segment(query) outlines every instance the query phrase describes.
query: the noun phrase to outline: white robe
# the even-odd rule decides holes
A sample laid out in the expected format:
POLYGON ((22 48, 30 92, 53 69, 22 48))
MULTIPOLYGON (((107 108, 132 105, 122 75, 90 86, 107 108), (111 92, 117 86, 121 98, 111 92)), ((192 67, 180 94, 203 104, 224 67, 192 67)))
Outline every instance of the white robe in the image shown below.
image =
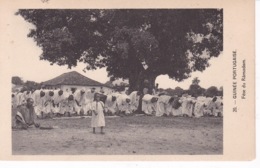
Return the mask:
POLYGON ((28 98, 33 98, 33 94, 30 92, 29 93, 25 92, 23 94, 23 102, 26 103, 28 98))
POLYGON ((204 103, 206 107, 204 109, 204 114, 213 115, 212 110, 213 112, 212 108, 213 109, 212 99, 214 98, 208 97, 205 99, 205 103, 204 103))
POLYGON ((197 118, 202 117, 204 114, 204 108, 205 108, 204 106, 206 98, 207 97, 200 96, 198 98, 197 96, 196 102, 194 108, 194 116, 197 118))
POLYGON ((18 93, 13 93, 14 95, 14 97, 12 97, 12 107, 15 108, 19 105, 19 102, 18 93))
POLYGON ((157 105, 156 116, 162 116, 164 114, 169 115, 171 113, 172 109, 172 107, 170 103, 169 102, 170 98, 171 100, 171 96, 166 95, 163 95, 159 96, 159 98, 157 102, 157 105))
POLYGON ((90 109, 91 111, 91 104, 94 100, 94 98, 95 92, 92 93, 90 89, 89 91, 86 91, 85 96, 86 97, 85 102, 86 106, 85 107, 85 111, 83 112, 87 113, 90 109))
POLYGON ((64 91, 62 95, 60 95, 59 96, 58 91, 55 91, 54 94, 53 100, 55 105, 54 110, 55 114, 56 113, 64 114, 66 110, 65 106, 62 104, 64 104, 63 101, 67 101, 64 99, 66 99, 64 93, 64 91))
POLYGON ((86 93, 84 93, 82 94, 80 90, 79 93, 78 91, 75 95, 75 98, 79 104, 79 107, 77 109, 78 112, 83 111, 85 115, 89 110, 90 108, 89 105, 89 99, 88 101, 86 93))
POLYGON ((16 98, 17 106, 20 105, 21 105, 21 97, 22 93, 20 92, 18 92, 15 96, 16 98))
POLYGON ((45 112, 48 113, 54 112, 54 108, 53 103, 54 96, 50 96, 48 91, 46 94, 45 92, 45 104, 44 102, 45 108, 45 112))
POLYGON ((182 108, 180 107, 176 109, 174 108, 172 108, 171 114, 174 116, 182 116, 183 115, 182 112, 182 108))
POLYGON ((112 112, 112 114, 116 113, 118 110, 117 105, 117 101, 115 100, 116 101, 112 101, 112 99, 113 95, 109 94, 111 95, 107 95, 107 98, 105 104, 105 111, 108 112, 108 111, 112 112))
POLYGON ((138 108, 140 96, 137 95, 138 92, 136 91, 134 91, 129 95, 131 103, 130 108, 131 112, 133 112, 137 110, 138 108))
POLYGON ((222 100, 220 98, 216 98, 218 99, 214 102, 212 102, 212 115, 214 116, 218 116, 220 112, 221 116, 223 116, 223 105, 220 104, 222 104, 222 100))
POLYGON ((131 101, 129 102, 125 101, 128 99, 130 100, 130 97, 128 95, 124 94, 119 94, 117 97, 116 102, 117 100, 117 106, 119 111, 123 111, 127 114, 131 113, 130 106, 131 101))
POLYGON ((196 102, 190 97, 183 97, 182 100, 182 114, 185 114, 189 116, 190 117, 192 117, 193 104, 196 102))
POLYGON ((18 93, 18 98, 19 102, 18 100, 19 105, 21 105, 26 103, 26 95, 25 97, 26 92, 20 93, 22 92, 18 93))
POLYGON ((182 100, 178 98, 175 100, 174 100, 173 104, 172 108, 173 106, 171 113, 173 116, 182 116, 182 107, 181 103, 182 105, 182 100))
POLYGON ((97 115, 93 112, 92 112, 91 127, 103 127, 105 126, 105 122, 104 111, 103 113, 104 109, 104 105, 102 101, 97 102, 95 101, 93 102, 92 102, 90 106, 92 111, 95 111, 97 114, 97 115))
POLYGON ((46 110, 45 107, 44 102, 45 104, 46 95, 42 97, 40 97, 40 90, 36 90, 34 93, 34 106, 36 115, 41 115, 41 112, 44 112, 44 114, 46 110))
POLYGON ((146 114, 150 115, 155 112, 156 112, 157 106, 157 102, 152 103, 151 100, 153 97, 157 97, 156 96, 148 94, 145 94, 143 98, 142 99, 142 112, 143 110, 146 114))
POLYGON ((223 116, 223 100, 222 99, 218 99, 217 102, 217 106, 216 113, 220 113, 221 116, 223 116))

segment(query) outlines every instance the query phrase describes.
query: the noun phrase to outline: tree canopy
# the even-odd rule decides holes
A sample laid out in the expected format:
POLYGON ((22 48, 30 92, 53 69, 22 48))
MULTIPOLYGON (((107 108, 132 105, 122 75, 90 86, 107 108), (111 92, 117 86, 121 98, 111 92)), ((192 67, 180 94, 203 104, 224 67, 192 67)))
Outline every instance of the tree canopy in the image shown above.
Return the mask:
POLYGON ((129 79, 129 84, 131 89, 139 89, 143 79, 148 79, 154 87, 155 78, 159 75, 166 74, 171 78, 177 81, 181 81, 190 77, 191 73, 195 71, 204 71, 209 65, 208 61, 212 57, 218 57, 223 49, 223 9, 113 9, 62 10, 52 9, 22 9, 17 12, 17 15, 21 15, 26 21, 31 23, 35 26, 27 36, 32 37, 42 49, 41 59, 50 61, 51 64, 66 65, 70 68, 77 65, 78 62, 86 63, 86 70, 106 67, 109 75, 112 79, 121 78, 129 79))
POLYGON ((15 76, 13 76, 12 79, 12 84, 19 85, 23 85, 24 83, 24 82, 21 77, 15 76))
POLYGON ((197 97, 201 95, 205 92, 205 89, 203 88, 199 85, 200 81, 198 77, 195 77, 192 81, 192 82, 189 88, 189 94, 195 97, 197 97))
POLYGON ((218 89, 216 86, 212 86, 210 87, 205 91, 205 95, 208 97, 212 97, 220 95, 219 94, 218 89))
POLYGON ((195 77, 192 81, 192 85, 199 85, 200 81, 198 77, 195 77))

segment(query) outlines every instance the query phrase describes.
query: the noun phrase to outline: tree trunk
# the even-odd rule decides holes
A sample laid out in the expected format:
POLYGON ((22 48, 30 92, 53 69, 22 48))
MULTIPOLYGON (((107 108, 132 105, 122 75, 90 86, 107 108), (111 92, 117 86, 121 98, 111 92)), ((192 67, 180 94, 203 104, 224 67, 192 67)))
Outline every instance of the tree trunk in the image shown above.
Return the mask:
POLYGON ((133 91, 139 90, 138 84, 137 80, 138 82, 138 74, 131 74, 129 78, 129 89, 130 93, 133 91))
POLYGON ((135 91, 140 91, 142 92, 144 87, 148 87, 149 91, 150 94, 152 94, 152 89, 156 88, 155 87, 155 80, 157 76, 157 74, 152 73, 146 70, 144 70, 138 73, 133 73, 129 78, 129 90, 130 92, 135 91), (148 82, 148 86, 144 83, 145 80, 149 81, 148 82))
POLYGON ((147 73, 150 71, 144 71, 140 72, 138 76, 138 80, 134 81, 135 82, 135 86, 139 87, 138 88, 137 92, 138 91, 140 91, 141 95, 140 96, 139 103, 137 111, 137 113, 142 113, 142 99, 144 95, 143 90, 146 87, 148 87, 148 93, 151 94, 152 94, 153 89, 155 86, 155 80, 157 76, 156 74, 152 73, 147 73), (148 80, 148 85, 143 81, 148 80))
POLYGON ((151 91, 151 93, 154 88, 155 90, 155 80, 157 76, 156 74, 149 73, 147 76, 147 78, 149 82, 149 88, 151 91))

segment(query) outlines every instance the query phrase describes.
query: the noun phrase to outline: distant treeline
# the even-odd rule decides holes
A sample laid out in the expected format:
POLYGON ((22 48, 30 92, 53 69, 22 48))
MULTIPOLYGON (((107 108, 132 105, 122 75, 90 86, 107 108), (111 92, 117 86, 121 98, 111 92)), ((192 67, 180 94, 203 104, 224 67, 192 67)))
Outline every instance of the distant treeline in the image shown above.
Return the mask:
MULTIPOLYGON (((213 86, 208 87, 210 88, 204 88, 199 85, 200 80, 198 78, 194 78, 191 85, 190 85, 189 89, 183 89, 180 87, 175 87, 175 89, 169 88, 166 89, 158 88, 157 92, 165 92, 169 95, 172 96, 176 95, 181 96, 184 94, 188 94, 194 96, 192 97, 203 96, 210 97, 219 96, 223 96, 223 87, 217 88, 219 87, 213 86)), ((33 90, 40 89, 42 85, 43 84, 32 81, 28 81, 24 82, 20 77, 16 76, 12 77, 12 84, 21 86, 21 91, 28 90, 33 90)), ((122 91, 126 89, 129 85, 126 83, 122 82, 119 84, 117 84, 113 85, 112 82, 107 82, 106 85, 108 85, 118 91, 122 91)))

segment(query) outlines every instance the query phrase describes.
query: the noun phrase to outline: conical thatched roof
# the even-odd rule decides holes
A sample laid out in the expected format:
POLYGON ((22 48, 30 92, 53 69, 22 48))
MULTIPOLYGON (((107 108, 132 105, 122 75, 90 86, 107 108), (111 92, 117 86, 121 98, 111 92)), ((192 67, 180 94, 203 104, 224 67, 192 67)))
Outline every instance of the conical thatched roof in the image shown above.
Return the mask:
POLYGON ((53 86, 58 85, 71 85, 88 86, 105 86, 105 85, 82 75, 79 73, 75 71, 73 71, 71 72, 65 73, 57 77, 50 80, 46 81, 41 84, 45 85, 49 85, 53 86))

